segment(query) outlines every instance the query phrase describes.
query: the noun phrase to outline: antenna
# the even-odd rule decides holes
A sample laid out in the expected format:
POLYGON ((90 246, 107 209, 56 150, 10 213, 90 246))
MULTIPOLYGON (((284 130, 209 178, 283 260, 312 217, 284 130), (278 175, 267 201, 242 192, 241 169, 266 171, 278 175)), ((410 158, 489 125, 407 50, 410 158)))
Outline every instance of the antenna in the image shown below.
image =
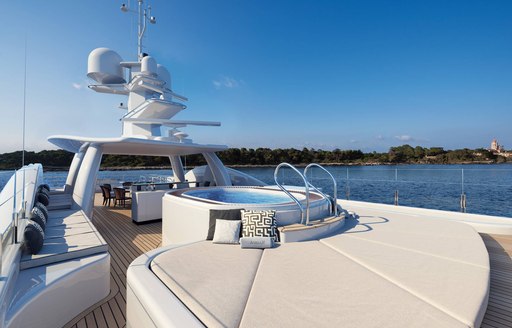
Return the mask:
POLYGON ((25 170, 24 165, 25 167, 25 140, 26 132, 25 134, 26 126, 26 91, 27 69, 27 35, 25 35, 25 39, 24 62, 24 78, 23 101, 23 110, 22 143, 22 167, 23 171, 22 180, 22 202, 21 206, 22 206, 23 215, 25 215, 26 202, 25 201, 25 170))
POLYGON ((126 13, 127 12, 138 13, 138 35, 137 54, 138 60, 141 61, 143 57, 143 50, 142 52, 143 47, 142 43, 144 35, 146 31, 148 21, 151 24, 156 24, 156 18, 153 16, 151 16, 151 6, 147 5, 145 9, 143 6, 143 0, 138 0, 138 11, 136 12, 130 9, 127 5, 123 3, 120 8, 121 11, 126 13))
POLYGON ((22 141, 22 167, 24 166, 25 160, 25 138, 26 106, 26 90, 27 68, 27 36, 25 36, 25 40, 24 59, 24 77, 23 98, 23 110, 22 141))

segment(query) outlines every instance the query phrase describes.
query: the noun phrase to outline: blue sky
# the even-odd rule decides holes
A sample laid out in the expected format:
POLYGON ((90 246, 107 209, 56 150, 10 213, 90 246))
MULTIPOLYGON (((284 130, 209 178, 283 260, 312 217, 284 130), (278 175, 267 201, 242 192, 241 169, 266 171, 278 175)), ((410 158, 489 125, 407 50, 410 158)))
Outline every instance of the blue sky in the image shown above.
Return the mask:
MULTIPOLYGON (((222 121, 222 127, 191 128, 187 130, 196 142, 227 144, 234 147, 310 147, 326 149, 334 148, 385 151, 391 146, 405 144, 444 147, 448 149, 486 147, 494 136, 507 148, 512 148, 512 1, 242 1, 171 1, 151 1, 158 23, 150 27, 145 43, 146 51, 167 67, 172 74, 174 91, 189 97, 188 108, 175 119, 222 121)), ((0 33, 2 71, 0 116, 0 152, 21 149, 21 125, 23 102, 23 60, 25 35, 28 43, 27 88, 27 150, 52 149, 45 137, 55 134, 90 136, 118 136, 122 130, 119 120, 124 112, 116 107, 123 97, 99 94, 87 89, 87 55, 95 47, 108 47, 117 51, 126 60, 134 60, 136 55, 135 18, 118 10, 122 2, 101 0, 88 1, 15 1, 4 4, 0 16, 4 27, 0 33)))

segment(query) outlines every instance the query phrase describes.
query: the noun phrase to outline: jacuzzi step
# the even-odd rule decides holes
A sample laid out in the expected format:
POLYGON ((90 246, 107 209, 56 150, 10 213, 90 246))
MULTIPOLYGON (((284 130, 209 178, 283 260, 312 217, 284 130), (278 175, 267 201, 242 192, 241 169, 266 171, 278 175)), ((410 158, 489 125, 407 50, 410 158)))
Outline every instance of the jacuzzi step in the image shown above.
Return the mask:
POLYGON ((317 239, 327 235, 343 227, 345 220, 345 216, 343 213, 338 216, 333 216, 318 220, 310 221, 310 225, 294 224, 278 227, 280 234, 280 238, 282 243, 303 241, 317 239))

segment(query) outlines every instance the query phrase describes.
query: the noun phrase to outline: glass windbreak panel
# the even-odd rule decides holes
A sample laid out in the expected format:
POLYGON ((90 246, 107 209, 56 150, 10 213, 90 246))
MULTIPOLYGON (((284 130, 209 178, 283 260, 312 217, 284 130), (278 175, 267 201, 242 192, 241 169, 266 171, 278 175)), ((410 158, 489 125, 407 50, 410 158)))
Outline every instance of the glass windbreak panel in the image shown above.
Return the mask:
MULTIPOLYGON (((304 182, 301 176, 298 174, 292 169, 286 166, 282 166, 279 170, 277 178, 277 181, 284 186, 293 186, 304 187, 304 182)), ((297 168, 298 172, 302 172, 303 168, 297 168)), ((269 184, 275 184, 275 182, 272 178, 272 182, 269 184)))
MULTIPOLYGON (((308 169, 306 177, 309 183, 310 183, 319 190, 325 194, 331 196, 333 195, 333 181, 329 175, 324 171, 320 168, 313 166, 308 169)), ((327 168, 326 168, 329 172, 331 171, 327 168)))
POLYGON ((488 215, 512 217, 512 167, 509 165, 503 165, 503 167, 495 168, 477 166, 464 169, 464 190, 466 194, 466 212, 488 215))
POLYGON ((402 168, 398 170, 397 179, 399 194, 398 205, 454 211, 460 211, 460 198, 462 190, 462 178, 460 169, 452 169, 418 166, 412 166, 407 168, 402 168))
MULTIPOLYGON (((409 165, 387 166, 324 166, 336 179, 338 186, 338 198, 346 199, 346 192, 349 191, 349 199, 388 204, 394 204, 394 194, 397 189, 399 196, 398 205, 454 211, 460 211, 460 198, 463 191, 466 195, 466 212, 473 213, 512 217, 512 165, 507 164, 499 165, 409 165), (464 169, 464 180, 461 174, 464 169)), ((274 184, 273 177, 274 168, 242 168, 241 170, 269 184, 274 184)), ((310 180, 314 185, 320 187, 324 193, 332 194, 332 183, 319 171, 312 168, 310 180)), ((291 173, 289 168, 283 167, 279 174, 281 182, 300 186, 304 184, 297 175, 291 173)))
MULTIPOLYGON (((275 185, 274 178, 273 173, 274 175, 275 166, 271 167, 246 167, 236 168, 236 170, 238 170, 247 174, 263 182, 270 185, 275 185)), ((286 166, 281 169, 286 169, 286 166)), ((279 175, 283 174, 285 173, 279 173, 281 174, 279 175)), ((280 181, 282 180, 277 180, 280 181)))
MULTIPOLYGON (((121 185, 122 182, 151 182, 152 178, 154 180, 169 182, 166 179, 173 176, 172 170, 169 169, 159 170, 111 170, 99 171, 97 178, 100 184, 109 183, 117 185, 121 185)), ((49 171, 44 173, 44 182, 49 185, 53 189, 62 188, 66 182, 68 171, 49 171)))
POLYGON ((377 166, 353 166, 351 167, 337 167, 334 171, 336 172, 335 176, 338 183, 338 198, 347 198, 347 193, 350 200, 364 201, 377 203, 394 204, 394 191, 396 186, 395 177, 395 167, 377 166))

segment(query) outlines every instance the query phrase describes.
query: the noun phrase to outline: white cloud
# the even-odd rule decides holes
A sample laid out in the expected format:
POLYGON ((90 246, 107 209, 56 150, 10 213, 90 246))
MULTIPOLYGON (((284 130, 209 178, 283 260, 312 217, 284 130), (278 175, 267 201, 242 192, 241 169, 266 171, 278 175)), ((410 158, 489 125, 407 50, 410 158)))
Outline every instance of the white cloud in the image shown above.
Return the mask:
POLYGON ((228 88, 229 89, 236 88, 244 84, 243 80, 238 80, 232 77, 225 76, 221 76, 219 79, 211 81, 216 89, 228 88))
POLYGON ((73 82, 72 85, 73 88, 77 90, 79 90, 83 88, 83 85, 79 83, 73 82))
POLYGON ((415 139, 409 135, 399 135, 394 137, 397 138, 395 139, 402 141, 414 141, 415 139))
POLYGON ((381 135, 377 135, 375 138, 378 140, 384 140, 385 138, 385 137, 381 135))

